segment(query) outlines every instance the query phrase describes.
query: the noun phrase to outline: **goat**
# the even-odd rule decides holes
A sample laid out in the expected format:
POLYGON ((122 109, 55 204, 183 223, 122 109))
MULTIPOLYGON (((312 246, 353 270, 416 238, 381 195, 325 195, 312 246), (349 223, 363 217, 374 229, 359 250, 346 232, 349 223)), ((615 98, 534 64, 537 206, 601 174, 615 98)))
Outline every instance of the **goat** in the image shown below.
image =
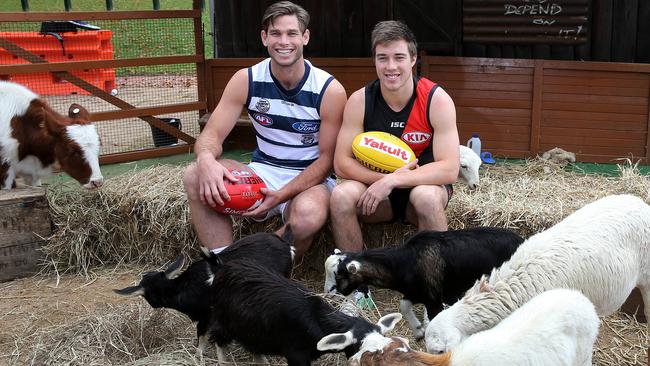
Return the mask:
MULTIPOLYGON (((523 366, 584 366, 591 365, 593 344, 596 340, 599 324, 599 319, 592 303, 578 291, 565 289, 553 289, 536 296, 493 328, 472 335, 449 352, 441 355, 434 355, 411 350, 406 339, 395 337, 372 343, 364 340, 359 350, 350 360, 349 364, 355 366, 377 366, 381 365, 404 366, 426 365, 437 366, 487 366, 500 365, 523 366)), ((321 341, 336 349, 341 349, 350 345, 335 334, 326 337, 321 341)))
POLYGON ((335 253, 326 260, 325 266, 329 269, 326 275, 326 291, 335 290, 346 296, 360 286, 368 285, 395 290, 403 294, 403 298, 400 302, 400 311, 407 321, 416 338, 423 338, 424 328, 413 312, 412 305, 418 303, 425 304, 424 324, 443 309, 443 303, 451 304, 460 298, 467 289, 479 278, 510 258, 519 245, 523 242, 523 238, 511 230, 499 228, 480 227, 467 229, 442 232, 430 231, 422 231, 409 238, 403 246, 370 249, 360 253, 335 253), (332 274, 332 269, 336 263, 336 271, 332 274), (336 280, 332 288, 332 278, 336 280))
POLYGON ((55 111, 43 100, 24 86, 6 81, 0 81, 0 188, 8 190, 16 186, 15 179, 22 176, 27 185, 40 186, 42 178, 51 175, 55 164, 88 189, 99 187, 104 183, 98 160, 100 142, 95 126, 89 122, 90 114, 82 107, 76 104, 71 104, 67 117, 61 115, 55 111))
POLYGON ((650 315, 650 206, 639 198, 629 195, 614 195, 597 200, 576 211, 552 227, 531 237, 522 244, 509 261, 476 283, 463 298, 436 316, 427 327, 425 338, 428 351, 434 353, 445 351, 454 347, 469 335, 492 327, 524 303, 541 292, 555 288, 572 288, 580 291, 591 300, 600 316, 606 316, 617 310, 624 302, 636 285, 640 288, 644 300, 646 317, 650 315))
MULTIPOLYGON (((166 270, 159 272, 147 272, 138 285, 114 291, 120 295, 131 296, 143 296, 148 303, 154 308, 171 308, 187 315, 193 321, 197 323, 198 352, 202 353, 207 345, 208 338, 207 333, 210 322, 210 310, 211 302, 209 301, 214 275, 207 261, 203 259, 193 262, 183 273, 179 273, 183 266, 183 257, 179 256, 166 270)), ((240 258, 256 262, 286 277, 290 275, 295 249, 291 244, 293 240, 291 230, 288 226, 282 238, 272 233, 258 233, 243 238, 233 243, 217 255, 220 260, 227 262, 240 258)))
MULTIPOLYGON (((401 314, 395 313, 382 317, 376 325, 360 317, 352 317, 334 309, 320 297, 312 293, 299 283, 290 280, 252 261, 237 260, 223 263, 217 258, 213 256, 208 259, 214 271, 214 282, 211 302, 212 308, 210 339, 221 348, 235 340, 251 353, 259 355, 279 355, 285 357, 289 366, 300 366, 307 365, 327 351, 319 348, 318 341, 326 335, 332 333, 344 333, 343 337, 348 337, 361 340, 372 334, 382 334, 390 331, 401 318, 401 314)), ((343 349, 349 357, 358 350, 356 345, 343 349)), ((219 362, 225 362, 223 355, 219 354, 219 362)))
POLYGON ((482 163, 481 159, 473 150, 468 147, 463 145, 459 145, 460 166, 459 173, 459 178, 467 183, 470 189, 474 189, 478 188, 480 179, 479 176, 479 169, 482 163))

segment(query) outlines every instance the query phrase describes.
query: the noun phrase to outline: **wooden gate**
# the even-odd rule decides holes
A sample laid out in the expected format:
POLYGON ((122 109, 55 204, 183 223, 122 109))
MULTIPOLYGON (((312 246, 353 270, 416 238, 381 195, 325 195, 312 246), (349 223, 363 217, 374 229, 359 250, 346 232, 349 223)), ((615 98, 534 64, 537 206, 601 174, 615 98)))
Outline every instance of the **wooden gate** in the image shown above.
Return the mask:
MULTIPOLYGON (((207 109, 204 70, 204 52, 200 0, 194 0, 193 10, 78 12, 40 12, 0 13, 0 50, 13 56, 14 62, 0 62, 0 79, 9 80, 22 76, 51 75, 54 85, 74 85, 73 95, 61 96, 41 95, 56 109, 61 111, 67 108, 63 103, 78 102, 89 110, 98 127, 103 144, 100 163, 109 163, 190 152, 198 132, 197 118, 207 109), (102 24, 112 32, 114 56, 109 59, 82 59, 83 50, 65 49, 66 34, 46 31, 34 32, 40 22, 80 20, 102 24), (53 35, 61 40, 62 51, 69 61, 49 61, 47 52, 18 42, 8 35, 24 33, 26 29, 45 38, 53 35), (115 70, 116 80, 115 88, 111 90, 93 81, 89 75, 98 70, 115 70), (185 32, 181 39, 186 49, 178 51, 179 46, 170 42, 170 36, 185 32), (185 115, 183 127, 169 123, 170 119, 162 116, 185 115), (168 137, 172 143, 158 143, 150 137, 156 133, 168 137), (144 43, 136 37, 152 37, 144 43), (152 49, 139 50, 150 44, 152 49)), ((80 29, 76 34, 84 34, 80 29)))

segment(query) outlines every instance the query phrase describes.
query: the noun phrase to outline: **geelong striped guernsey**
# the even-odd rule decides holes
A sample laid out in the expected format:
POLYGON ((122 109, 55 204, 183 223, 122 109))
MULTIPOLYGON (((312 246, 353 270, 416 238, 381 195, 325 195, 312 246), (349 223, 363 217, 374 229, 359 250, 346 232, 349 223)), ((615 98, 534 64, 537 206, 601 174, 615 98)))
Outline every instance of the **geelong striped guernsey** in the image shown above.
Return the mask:
POLYGON ((252 161, 288 168, 302 170, 318 158, 319 154, 320 107, 321 101, 327 87, 334 78, 328 73, 311 65, 311 63, 305 60, 305 73, 299 84, 293 90, 286 90, 271 73, 269 57, 263 61, 249 68, 248 73, 249 86, 246 104, 249 116, 255 129, 257 141, 257 147, 253 154, 252 161))

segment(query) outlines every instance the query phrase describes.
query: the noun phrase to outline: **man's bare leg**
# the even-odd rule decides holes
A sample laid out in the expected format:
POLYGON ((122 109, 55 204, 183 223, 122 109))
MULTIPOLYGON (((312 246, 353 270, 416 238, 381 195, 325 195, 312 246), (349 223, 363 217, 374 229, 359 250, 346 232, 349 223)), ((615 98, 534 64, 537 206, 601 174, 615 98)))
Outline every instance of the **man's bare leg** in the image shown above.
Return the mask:
MULTIPOLYGON (((316 234, 324 225, 327 221, 330 196, 330 192, 324 184, 319 184, 304 191, 293 198, 285 208, 285 217, 286 223, 290 225, 294 239, 294 246, 296 250, 296 259, 300 258, 310 249, 316 234)), ((277 232, 280 236, 284 231, 285 225, 277 232)))
POLYGON ((410 194, 409 201, 406 212, 406 217, 408 221, 418 226, 418 231, 427 230, 444 231, 448 231, 448 224, 445 209, 448 199, 446 188, 440 186, 423 185, 414 187, 410 194))
POLYGON ((183 182, 191 212, 191 218, 195 231, 200 242, 209 249, 213 249, 226 246, 232 243, 233 238, 232 221, 230 216, 218 213, 200 200, 196 163, 191 163, 184 172, 183 182))

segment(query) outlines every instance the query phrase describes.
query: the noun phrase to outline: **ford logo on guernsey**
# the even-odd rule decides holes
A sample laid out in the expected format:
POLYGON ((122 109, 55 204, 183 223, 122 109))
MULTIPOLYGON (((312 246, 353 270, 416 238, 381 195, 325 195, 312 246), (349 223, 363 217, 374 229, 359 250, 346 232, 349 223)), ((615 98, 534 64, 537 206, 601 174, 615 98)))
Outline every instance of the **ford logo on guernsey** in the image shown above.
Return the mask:
POLYGON ((268 116, 256 113, 253 116, 254 119, 261 125, 265 126, 269 126, 273 124, 273 120, 268 116))
POLYGON ((292 124, 292 128, 296 131, 303 133, 311 133, 315 132, 319 130, 319 123, 313 122, 297 122, 292 124))
POLYGON ((408 143, 412 143, 417 144, 423 143, 427 141, 431 138, 431 134, 424 132, 414 131, 416 132, 411 132, 407 133, 402 136, 402 140, 408 143))

